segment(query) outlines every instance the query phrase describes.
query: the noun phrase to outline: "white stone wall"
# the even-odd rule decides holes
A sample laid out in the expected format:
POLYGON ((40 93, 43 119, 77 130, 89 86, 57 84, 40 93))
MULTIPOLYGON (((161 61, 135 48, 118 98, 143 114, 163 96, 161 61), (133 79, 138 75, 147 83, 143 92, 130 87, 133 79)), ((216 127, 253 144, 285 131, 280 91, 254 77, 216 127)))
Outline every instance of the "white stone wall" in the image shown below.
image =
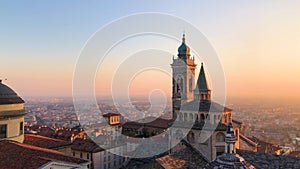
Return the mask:
POLYGON ((5 118, 0 120, 0 125, 7 125, 7 137, 0 140, 11 140, 16 141, 22 143, 23 143, 24 139, 24 126, 23 127, 23 133, 20 133, 20 123, 23 122, 23 126, 24 124, 24 116, 18 116, 20 117, 15 117, 5 118))

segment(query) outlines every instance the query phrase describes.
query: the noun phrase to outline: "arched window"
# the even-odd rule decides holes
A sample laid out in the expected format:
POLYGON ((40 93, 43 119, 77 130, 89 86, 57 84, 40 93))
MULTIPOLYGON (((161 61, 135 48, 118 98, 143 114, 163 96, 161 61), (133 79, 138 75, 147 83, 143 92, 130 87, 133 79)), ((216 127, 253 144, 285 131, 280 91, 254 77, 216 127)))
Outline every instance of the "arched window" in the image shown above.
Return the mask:
POLYGON ((193 88, 192 76, 191 78, 190 76, 189 81, 189 92, 192 92, 193 88))
POLYGON ((191 112, 189 115, 189 121, 193 121, 193 114, 191 112))
POLYGON ((183 132, 181 130, 177 130, 175 134, 175 138, 178 139, 182 139, 183 135, 183 132))
POLYGON ((217 123, 218 123, 217 115, 214 115, 214 122, 217 123))
POLYGON ((186 112, 185 114, 184 112, 184 121, 188 121, 187 116, 186 112))
POLYGON ((187 138, 188 142, 193 143, 195 142, 195 135, 191 130, 188 134, 187 138))
POLYGON ((183 86, 184 88, 183 84, 184 86, 183 82, 183 78, 181 76, 177 76, 176 79, 176 90, 175 90, 177 94, 177 95, 181 95, 182 93, 183 91, 184 93, 184 89, 183 86))
POLYGON ((200 114, 200 122, 204 122, 205 121, 205 117, 204 114, 200 114))
POLYGON ((177 86, 176 83, 175 79, 173 77, 172 84, 173 92, 175 92, 177 90, 175 86, 177 86))
POLYGON ((180 86, 179 81, 178 79, 176 86, 176 93, 180 93, 180 86))
POLYGON ((220 133, 217 133, 216 137, 216 141, 219 142, 225 142, 225 135, 223 133, 219 132, 220 133))
POLYGON ((183 121, 183 114, 181 113, 179 113, 179 121, 183 121))
POLYGON ((180 88, 181 92, 184 92, 183 84, 183 80, 184 79, 180 78, 180 88))

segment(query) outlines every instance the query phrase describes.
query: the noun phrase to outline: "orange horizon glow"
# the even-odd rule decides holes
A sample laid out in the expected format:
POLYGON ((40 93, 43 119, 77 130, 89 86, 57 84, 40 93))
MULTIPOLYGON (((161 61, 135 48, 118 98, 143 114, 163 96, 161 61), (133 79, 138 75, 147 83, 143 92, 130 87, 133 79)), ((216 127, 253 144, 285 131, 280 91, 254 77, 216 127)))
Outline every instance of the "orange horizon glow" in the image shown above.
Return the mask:
MULTIPOLYGON (((173 4, 173 14, 185 18, 202 31, 216 50, 223 67, 226 82, 227 98, 237 97, 242 98, 257 98, 295 100, 300 100, 300 30, 300 19, 299 1, 284 1, 266 2, 258 1, 251 3, 238 2, 232 3, 226 2, 219 6, 207 2, 206 6, 198 3, 197 10, 193 10, 195 5, 189 4, 189 10, 183 10, 181 4, 173 4), (198 15, 198 11, 203 12, 208 15, 198 15), (209 10, 213 7, 217 10, 209 10)), ((47 24, 44 18, 35 18, 38 22, 31 21, 37 28, 25 23, 24 31, 17 29, 19 22, 23 21, 22 16, 12 22, 18 25, 8 25, 4 31, 9 33, 0 45, 1 69, 0 79, 9 79, 3 82, 12 88, 21 96, 72 96, 72 82, 77 58, 84 43, 96 28, 106 23, 102 13, 98 13, 97 19, 87 21, 90 25, 95 24, 81 36, 75 36, 85 25, 76 21, 76 25, 69 29, 62 27, 56 29, 52 26, 40 28, 41 22, 47 24), (67 34, 72 28, 74 32, 67 34), (27 33, 31 29, 33 34, 27 33), (102 23, 96 20, 101 18, 102 23), (16 34, 19 30, 23 33, 16 34), (14 32, 8 32, 13 28, 14 32)), ((133 80, 129 88, 130 95, 137 96, 148 96, 150 91, 157 88, 164 90, 167 96, 171 98, 171 80, 168 76, 147 72, 144 77, 138 77, 133 80)), ((109 65, 102 74, 96 77, 95 82, 96 95, 110 96, 112 75, 109 65)), ((155 42, 163 48, 171 49, 171 54, 176 56, 179 43, 170 45, 160 42, 155 42)), ((165 65, 170 67, 172 56, 168 56, 170 61, 165 65)), ((186 32, 187 38, 187 44, 189 44, 189 32, 186 32)), ((64 18, 62 23, 73 18, 64 18)), ((35 13, 29 16, 38 17, 35 13)), ((53 16, 48 13, 42 16, 53 16)), ((9 16, 8 21, 15 19, 9 16)), ((60 27, 64 24, 55 23, 60 27)), ((210 74, 207 68, 205 73, 210 74)), ((66 9, 60 9, 62 13, 66 9)), ((197 61, 198 67, 201 61, 197 61)), ((214 88, 211 92, 214 96, 214 88)), ((127 93, 119 93, 123 95, 127 93)), ((170 10, 163 11, 170 12, 170 10)))

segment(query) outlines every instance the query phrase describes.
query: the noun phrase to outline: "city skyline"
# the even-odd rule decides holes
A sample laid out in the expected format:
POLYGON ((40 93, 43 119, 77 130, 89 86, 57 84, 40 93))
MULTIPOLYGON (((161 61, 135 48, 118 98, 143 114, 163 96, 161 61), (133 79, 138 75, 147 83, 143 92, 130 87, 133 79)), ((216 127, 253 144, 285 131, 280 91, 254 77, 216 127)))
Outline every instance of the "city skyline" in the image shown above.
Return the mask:
MULTIPOLYGON (((23 96, 72 96, 72 80, 77 58, 83 45, 94 32, 107 23, 118 18, 134 13, 147 12, 159 12, 166 13, 180 17, 193 24, 204 33, 215 49, 222 63, 226 79, 227 91, 227 97, 242 97, 290 99, 297 99, 300 94, 299 86, 300 82, 297 76, 300 71, 298 66, 300 50, 299 31, 300 25, 298 21, 300 14, 298 10, 299 2, 295 1, 284 2, 280 1, 265 2, 255 1, 249 5, 246 1, 232 2, 219 2, 216 6, 216 1, 203 3, 197 1, 200 5, 186 4, 185 10, 180 3, 161 2, 153 3, 136 3, 132 5, 123 2, 118 4, 109 3, 109 4, 93 2, 88 4, 61 2, 57 4, 51 3, 38 3, 36 7, 32 7, 33 1, 24 3, 1 2, 1 17, 5 22, 0 30, 3 37, 0 42, 0 53, 2 60, 0 64, 2 68, 0 78, 9 80, 3 82, 11 86, 23 96), (76 9, 83 13, 75 13, 76 9)), ((169 77, 161 77, 161 88, 170 89, 169 77)), ((178 44, 174 45, 161 44, 163 48, 169 48, 172 55, 176 55, 178 44)), ((132 93, 146 94, 154 83, 143 89, 133 90, 132 93)), ((96 91, 109 90, 101 87, 96 87, 96 91)), ((137 84, 141 84, 144 79, 137 79, 137 84)), ((187 31, 187 45, 189 35, 187 31)), ((168 56, 170 61, 172 60, 172 56, 168 56)), ((202 61, 197 61, 198 66, 202 61)), ((109 77, 100 76, 104 79, 109 77)), ((97 78, 96 84, 100 82, 97 78)), ((179 40, 182 35, 178 35, 179 40)), ((106 96, 105 92, 100 92, 106 96)))

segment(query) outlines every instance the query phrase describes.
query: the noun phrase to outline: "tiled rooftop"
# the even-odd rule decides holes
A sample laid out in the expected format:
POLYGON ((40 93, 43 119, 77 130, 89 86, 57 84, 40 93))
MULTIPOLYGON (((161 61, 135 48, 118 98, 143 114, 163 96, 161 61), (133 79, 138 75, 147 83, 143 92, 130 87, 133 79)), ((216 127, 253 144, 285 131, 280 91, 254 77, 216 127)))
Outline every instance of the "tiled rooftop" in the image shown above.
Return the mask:
POLYGON ((255 167, 261 169, 299 169, 300 167, 300 158, 291 157, 287 156, 280 156, 271 154, 267 154, 255 152, 240 150, 238 150, 237 153, 243 157, 246 161, 250 163, 255 167))
POLYGON ((85 140, 81 139, 76 139, 73 143, 73 145, 71 147, 72 150, 82 151, 85 152, 89 152, 93 153, 95 152, 104 151, 104 149, 103 149, 98 145, 92 141, 88 139, 85 140))
POLYGON ((43 165, 47 163, 52 161, 55 162, 63 162, 68 163, 79 164, 86 163, 87 161, 69 156, 55 150, 53 150, 42 148, 13 141, 7 140, 3 140, 5 141, 0 141, 0 164, 1 168, 10 169, 20 169, 18 168, 34 169, 38 168, 43 165))
POLYGON ((24 143, 27 144, 43 148, 47 148, 49 149, 61 147, 67 146, 71 145, 71 142, 66 141, 58 139, 51 138, 43 136, 31 134, 25 134, 24 137, 24 143))

